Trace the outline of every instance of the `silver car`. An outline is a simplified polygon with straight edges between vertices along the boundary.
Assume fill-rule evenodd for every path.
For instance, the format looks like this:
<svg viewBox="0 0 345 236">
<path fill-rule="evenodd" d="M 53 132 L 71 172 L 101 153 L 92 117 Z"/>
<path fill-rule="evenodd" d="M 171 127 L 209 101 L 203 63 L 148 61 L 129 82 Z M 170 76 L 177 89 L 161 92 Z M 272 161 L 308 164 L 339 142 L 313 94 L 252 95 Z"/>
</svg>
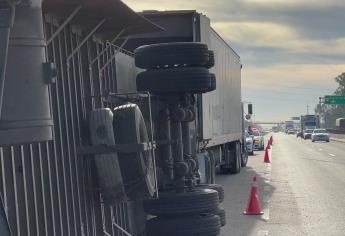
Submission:
<svg viewBox="0 0 345 236">
<path fill-rule="evenodd" d="M 246 131 L 245 132 L 246 144 L 246 148 L 249 155 L 254 155 L 254 147 L 253 136 L 251 135 Z"/>
<path fill-rule="evenodd" d="M 311 139 L 311 134 L 312 136 L 313 130 L 311 129 L 306 129 L 303 133 L 303 137 L 306 141 L 306 139 Z"/>
<path fill-rule="evenodd" d="M 330 140 L 329 134 L 327 130 L 323 129 L 315 129 L 311 135 L 311 140 L 312 142 L 319 141 L 324 141 L 329 142 Z"/>
</svg>

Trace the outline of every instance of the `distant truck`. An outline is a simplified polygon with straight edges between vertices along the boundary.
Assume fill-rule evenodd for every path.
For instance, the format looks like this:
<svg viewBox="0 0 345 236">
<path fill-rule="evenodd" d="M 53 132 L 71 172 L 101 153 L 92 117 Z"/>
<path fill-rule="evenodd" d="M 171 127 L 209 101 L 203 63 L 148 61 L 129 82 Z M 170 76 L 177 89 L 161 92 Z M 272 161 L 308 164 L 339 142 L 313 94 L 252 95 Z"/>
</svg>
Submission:
<svg viewBox="0 0 345 236">
<path fill-rule="evenodd" d="M 304 132 L 305 130 L 314 129 L 320 128 L 320 120 L 318 115 L 302 115 L 300 121 L 301 119 L 301 127 L 302 137 L 304 137 Z"/>
<path fill-rule="evenodd" d="M 336 120 L 336 129 L 339 130 L 344 130 L 345 132 L 345 118 L 339 118 L 337 119 Z"/>
<path fill-rule="evenodd" d="M 295 128 L 294 123 L 294 121 L 285 121 L 285 133 L 288 133 L 289 130 L 291 130 Z"/>
</svg>

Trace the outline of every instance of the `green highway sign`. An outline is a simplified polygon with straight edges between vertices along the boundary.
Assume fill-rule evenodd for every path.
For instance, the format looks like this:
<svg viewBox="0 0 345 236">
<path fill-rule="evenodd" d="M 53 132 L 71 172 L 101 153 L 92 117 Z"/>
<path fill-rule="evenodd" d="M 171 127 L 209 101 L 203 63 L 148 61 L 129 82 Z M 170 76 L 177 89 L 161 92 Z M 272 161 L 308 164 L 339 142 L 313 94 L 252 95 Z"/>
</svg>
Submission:
<svg viewBox="0 0 345 236">
<path fill-rule="evenodd" d="M 324 103 L 326 104 L 341 105 L 345 105 L 345 96 L 340 96 L 326 95 L 324 99 Z"/>
<path fill-rule="evenodd" d="M 301 120 L 300 119 L 300 117 L 292 117 L 292 120 L 297 121 Z"/>
</svg>

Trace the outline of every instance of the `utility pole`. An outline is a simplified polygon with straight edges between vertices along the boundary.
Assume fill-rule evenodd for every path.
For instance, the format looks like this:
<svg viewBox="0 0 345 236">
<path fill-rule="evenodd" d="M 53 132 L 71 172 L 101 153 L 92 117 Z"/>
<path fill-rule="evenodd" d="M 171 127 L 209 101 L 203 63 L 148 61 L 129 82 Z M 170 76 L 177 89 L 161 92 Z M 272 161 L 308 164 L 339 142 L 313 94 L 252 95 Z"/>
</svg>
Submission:
<svg viewBox="0 0 345 236">
<path fill-rule="evenodd" d="M 307 106 L 307 115 L 309 115 L 309 103 Z"/>
<path fill-rule="evenodd" d="M 320 128 L 323 128 L 323 125 L 325 121 L 324 120 L 324 115 L 322 103 L 323 101 L 323 97 L 319 97 L 319 106 L 320 110 L 319 108 L 320 120 Z"/>
</svg>

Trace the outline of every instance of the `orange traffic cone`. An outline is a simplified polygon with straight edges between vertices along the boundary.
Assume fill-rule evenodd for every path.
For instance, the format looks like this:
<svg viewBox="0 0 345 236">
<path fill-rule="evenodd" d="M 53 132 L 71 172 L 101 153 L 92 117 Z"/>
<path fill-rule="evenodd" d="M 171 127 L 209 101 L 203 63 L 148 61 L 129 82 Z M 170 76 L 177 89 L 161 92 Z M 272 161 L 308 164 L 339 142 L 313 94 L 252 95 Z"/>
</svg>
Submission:
<svg viewBox="0 0 345 236">
<path fill-rule="evenodd" d="M 266 147 L 266 149 L 270 149 L 271 147 L 270 141 L 268 141 Z"/>
<path fill-rule="evenodd" d="M 261 210 L 259 198 L 257 194 L 257 190 L 258 186 L 256 181 L 256 177 L 254 175 L 253 180 L 251 190 L 247 205 L 246 209 L 243 213 L 243 214 L 248 215 L 262 215 L 263 213 Z"/>
<path fill-rule="evenodd" d="M 269 153 L 268 152 L 268 148 L 266 148 L 265 153 L 264 159 L 264 163 L 270 163 Z"/>
</svg>

